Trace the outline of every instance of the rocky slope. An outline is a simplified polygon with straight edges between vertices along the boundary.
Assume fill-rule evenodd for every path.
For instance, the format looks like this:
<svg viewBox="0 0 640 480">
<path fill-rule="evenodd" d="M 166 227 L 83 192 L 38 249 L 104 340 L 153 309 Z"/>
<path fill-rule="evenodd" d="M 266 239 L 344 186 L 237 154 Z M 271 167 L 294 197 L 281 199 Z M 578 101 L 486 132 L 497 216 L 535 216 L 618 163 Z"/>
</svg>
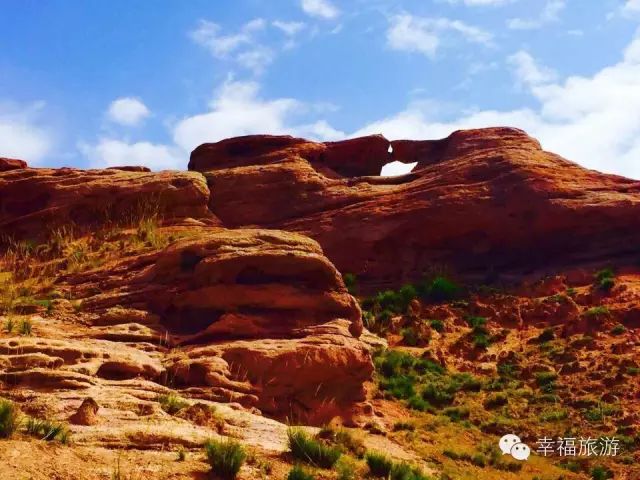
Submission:
<svg viewBox="0 0 640 480">
<path fill-rule="evenodd" d="M 639 457 L 640 287 L 637 250 L 640 182 L 589 171 L 546 151 L 520 130 L 497 128 L 457 132 L 439 141 L 388 141 L 380 135 L 324 144 L 290 137 L 250 136 L 200 146 L 192 154 L 188 172 L 149 172 L 146 168 L 124 166 L 105 170 L 35 169 L 18 160 L 0 158 L 0 396 L 21 408 L 22 425 L 10 439 L 0 439 L 0 479 L 209 478 L 201 446 L 207 438 L 235 438 L 252 451 L 238 478 L 284 478 L 297 461 L 287 447 L 287 424 L 302 424 L 324 444 L 341 448 L 355 479 L 369 478 L 363 451 L 380 452 L 421 469 L 425 475 L 397 479 L 596 479 L 595 467 L 622 480 L 637 479 Z M 596 437 L 618 435 L 625 443 L 618 458 L 566 460 L 534 456 L 527 464 L 505 460 L 496 449 L 498 437 L 515 429 L 533 446 L 537 435 L 583 433 Z M 379 177 L 381 167 L 392 160 L 419 163 L 410 174 L 391 178 Z M 47 421 L 65 426 L 55 442 L 46 442 L 36 423 Z M 317 479 L 336 479 L 342 468 L 322 469 L 310 463 Z M 130 473 L 118 473 L 121 458 Z"/>
<path fill-rule="evenodd" d="M 590 171 L 541 149 L 538 142 L 517 129 L 496 128 L 455 132 L 446 139 L 435 141 L 388 141 L 379 135 L 342 142 L 320 144 L 289 137 L 243 137 L 200 146 L 192 154 L 189 169 L 203 172 L 214 194 L 210 200 L 211 211 L 227 226 L 260 225 L 303 233 L 317 240 L 340 271 L 358 274 L 362 284 L 378 288 L 418 279 L 434 264 L 447 265 L 457 272 L 474 274 L 479 278 L 511 273 L 519 275 L 536 269 L 539 273 L 591 261 L 612 261 L 635 253 L 640 234 L 635 225 L 640 214 L 640 182 Z M 393 160 L 419 163 L 410 174 L 394 178 L 378 178 L 381 166 Z"/>
</svg>

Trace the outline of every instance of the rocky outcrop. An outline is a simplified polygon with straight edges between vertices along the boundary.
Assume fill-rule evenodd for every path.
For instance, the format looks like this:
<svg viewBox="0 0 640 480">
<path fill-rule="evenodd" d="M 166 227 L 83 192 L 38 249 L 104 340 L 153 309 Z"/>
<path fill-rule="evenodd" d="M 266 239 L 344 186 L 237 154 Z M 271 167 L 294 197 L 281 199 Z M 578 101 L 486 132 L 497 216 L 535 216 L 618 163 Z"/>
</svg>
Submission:
<svg viewBox="0 0 640 480">
<path fill-rule="evenodd" d="M 24 160 L 15 159 L 0 157 L 0 172 L 21 169 L 27 169 L 27 164 Z"/>
<path fill-rule="evenodd" d="M 347 292 L 340 275 L 313 240 L 291 233 L 261 230 L 202 229 L 191 239 L 179 241 L 162 251 L 121 262 L 108 268 L 69 276 L 63 280 L 82 302 L 83 311 L 92 314 L 92 325 L 100 325 L 100 338 L 124 341 L 140 341 L 162 342 L 173 347 L 163 359 L 164 377 L 181 388 L 196 389 L 197 395 L 216 401 L 235 401 L 279 418 L 301 418 L 316 423 L 340 414 L 348 418 L 351 407 L 364 399 L 363 383 L 370 378 L 373 370 L 369 351 L 358 339 L 362 331 L 361 315 L 358 304 Z M 105 378 L 131 378 L 133 370 L 113 358 L 90 372 Z M 146 325 L 130 326 L 139 318 Z M 151 331 L 161 332 L 154 341 Z M 146 377 L 157 380 L 158 374 Z"/>
<path fill-rule="evenodd" d="M 185 172 L 165 172 L 153 173 L 117 170 L 83 170 L 64 168 L 60 169 L 17 169 L 0 173 L 0 232 L 11 235 L 14 239 L 36 241 L 41 240 L 61 226 L 83 230 L 95 229 L 108 224 L 115 225 L 134 223 L 142 217 L 155 217 L 167 224 L 181 223 L 188 219 L 194 219 L 202 223 L 213 224 L 217 223 L 206 207 L 210 193 L 201 174 Z"/>
<path fill-rule="evenodd" d="M 228 226 L 260 225 L 303 233 L 317 240 L 340 271 L 356 273 L 363 284 L 378 288 L 420 278 L 425 270 L 437 265 L 446 265 L 459 272 L 491 278 L 497 272 L 522 274 L 542 266 L 551 269 L 588 261 L 613 260 L 634 252 L 640 233 L 635 225 L 640 215 L 640 182 L 588 170 L 542 149 L 538 142 L 519 130 L 506 128 L 456 131 L 446 139 L 434 141 L 387 141 L 380 136 L 323 144 L 287 137 L 254 136 L 232 139 L 199 147 L 192 153 L 190 169 L 203 172 L 214 194 L 210 201 L 210 210 Z M 410 174 L 397 179 L 378 177 L 381 165 L 393 160 L 419 163 Z"/>
</svg>

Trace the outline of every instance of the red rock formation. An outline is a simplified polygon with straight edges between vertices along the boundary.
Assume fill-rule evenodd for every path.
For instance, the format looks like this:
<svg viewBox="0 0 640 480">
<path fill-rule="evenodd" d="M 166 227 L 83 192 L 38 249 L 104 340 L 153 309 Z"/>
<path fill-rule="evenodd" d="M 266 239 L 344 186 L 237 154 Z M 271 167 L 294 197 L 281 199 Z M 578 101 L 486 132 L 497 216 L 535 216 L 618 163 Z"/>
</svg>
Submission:
<svg viewBox="0 0 640 480">
<path fill-rule="evenodd" d="M 151 169 L 147 167 L 141 166 L 116 166 L 112 167 L 108 167 L 107 169 L 110 170 L 117 170 L 133 172 L 151 172 Z"/>
<path fill-rule="evenodd" d="M 0 172 L 19 169 L 23 169 L 28 168 L 26 162 L 22 160 L 7 158 L 0 157 Z"/>
<path fill-rule="evenodd" d="M 207 208 L 209 190 L 201 175 L 184 172 L 170 172 L 150 173 L 115 170 L 81 170 L 65 168 L 61 169 L 23 169 L 0 172 L 0 233 L 6 233 L 18 239 L 40 240 L 61 225 L 86 228 L 110 222 L 118 224 L 141 214 L 156 215 L 166 223 L 178 223 L 190 218 L 209 223 L 217 223 Z"/>
<path fill-rule="evenodd" d="M 418 279 L 424 270 L 436 264 L 446 264 L 461 272 L 480 274 L 503 271 L 519 273 L 544 265 L 549 268 L 605 258 L 609 261 L 632 252 L 640 239 L 640 230 L 634 227 L 640 215 L 640 182 L 587 170 L 554 154 L 543 151 L 538 142 L 519 130 L 506 128 L 458 131 L 444 140 L 386 142 L 381 136 L 326 144 L 314 143 L 288 137 L 241 137 L 199 147 L 193 152 L 189 168 L 204 172 L 213 193 L 209 207 L 228 226 L 259 225 L 300 232 L 317 240 L 340 271 L 357 273 L 362 283 L 379 286 Z M 373 177 L 391 157 L 385 153 L 391 143 L 393 147 L 392 159 L 419 163 L 411 174 L 398 178 Z"/>
<path fill-rule="evenodd" d="M 316 423 L 330 420 L 316 416 L 316 410 L 323 404 L 336 405 L 333 414 L 340 413 L 348 418 L 350 407 L 364 399 L 363 383 L 371 377 L 373 368 L 368 350 L 357 338 L 363 330 L 359 305 L 346 291 L 340 274 L 324 256 L 317 243 L 298 234 L 260 230 L 203 229 L 193 240 L 180 241 L 163 251 L 134 260 L 128 259 L 117 266 L 74 275 L 65 280 L 72 286 L 75 298 L 83 298 L 83 311 L 96 313 L 109 318 L 105 323 L 99 320 L 93 323 L 113 326 L 117 319 L 109 309 L 116 306 L 131 307 L 155 313 L 160 324 L 168 333 L 167 341 L 177 345 L 165 361 L 168 377 L 180 386 L 198 388 L 203 396 L 220 401 L 237 401 L 277 417 L 304 418 Z M 123 368 L 122 377 L 127 378 L 128 367 L 113 362 L 108 377 L 118 378 L 118 368 Z M 124 324 L 130 321 L 130 314 L 119 316 Z"/>
</svg>

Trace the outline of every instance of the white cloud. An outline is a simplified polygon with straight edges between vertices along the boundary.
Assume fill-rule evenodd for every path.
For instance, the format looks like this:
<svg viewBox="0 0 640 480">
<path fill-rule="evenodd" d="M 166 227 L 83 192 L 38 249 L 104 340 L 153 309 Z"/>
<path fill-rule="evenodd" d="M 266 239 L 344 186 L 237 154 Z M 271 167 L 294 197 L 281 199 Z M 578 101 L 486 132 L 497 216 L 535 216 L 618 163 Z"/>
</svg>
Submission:
<svg viewBox="0 0 640 480">
<path fill-rule="evenodd" d="M 273 62 L 275 58 L 275 54 L 269 47 L 259 46 L 241 53 L 236 57 L 239 64 L 257 74 L 261 73 L 265 70 L 267 66 Z"/>
<path fill-rule="evenodd" d="M 221 28 L 218 24 L 204 20 L 200 21 L 198 27 L 189 34 L 190 38 L 197 44 L 207 49 L 216 59 L 233 59 L 241 66 L 250 70 L 257 74 L 261 73 L 276 58 L 273 50 L 260 43 L 256 37 L 259 33 L 265 30 L 267 24 L 264 19 L 258 18 L 244 24 L 238 32 L 225 35 L 221 33 Z"/>
<path fill-rule="evenodd" d="M 346 134 L 343 132 L 332 127 L 329 123 L 324 120 L 321 120 L 314 123 L 305 125 L 296 126 L 292 127 L 292 135 L 323 141 L 334 141 L 346 138 Z"/>
<path fill-rule="evenodd" d="M 559 20 L 560 13 L 565 9 L 567 0 L 547 0 L 545 5 L 540 15 L 536 18 L 522 19 L 524 18 L 513 18 L 508 21 L 507 25 L 510 29 L 519 30 L 526 30 L 537 29 Z"/>
<path fill-rule="evenodd" d="M 640 13 L 640 0 L 627 0 L 623 7 L 622 8 L 622 13 L 628 15 L 632 15 Z"/>
<path fill-rule="evenodd" d="M 522 50 L 508 57 L 508 63 L 514 68 L 516 76 L 520 82 L 527 86 L 533 86 L 546 83 L 555 79 L 556 73 L 552 70 L 538 64 L 535 60 L 528 52 Z"/>
<path fill-rule="evenodd" d="M 309 108 L 300 101 L 290 98 L 282 98 L 271 100 L 264 100 L 259 95 L 259 83 L 228 80 L 222 86 L 211 103 L 209 112 L 204 113 L 185 118 L 175 126 L 173 133 L 175 143 L 187 152 L 204 142 L 214 142 L 230 137 L 253 134 L 289 134 L 305 136 L 318 139 L 335 139 L 344 137 L 344 133 L 336 130 L 323 121 L 309 124 L 295 122 L 295 117 L 304 113 Z"/>
<path fill-rule="evenodd" d="M 306 26 L 306 24 L 302 22 L 288 22 L 277 20 L 272 22 L 272 25 L 280 30 L 289 36 L 294 36 L 301 32 Z"/>
<path fill-rule="evenodd" d="M 301 6 L 304 12 L 311 16 L 319 17 L 327 19 L 332 19 L 337 17 L 340 13 L 338 9 L 328 0 L 301 0 Z"/>
<path fill-rule="evenodd" d="M 108 108 L 107 115 L 110 120 L 116 123 L 127 126 L 134 126 L 138 125 L 146 118 L 150 115 L 150 111 L 143 102 L 136 98 L 130 97 L 122 97 L 113 101 Z"/>
<path fill-rule="evenodd" d="M 126 165 L 137 166 L 145 166 L 155 170 L 178 169 L 184 169 L 187 162 L 187 157 L 184 152 L 175 147 L 147 142 L 141 142 L 131 143 L 117 139 L 101 138 L 95 146 L 84 143 L 79 144 L 79 151 L 90 160 L 90 168 L 103 168 Z"/>
<path fill-rule="evenodd" d="M 132 142 L 126 139 L 101 138 L 94 144 L 83 142 L 78 145 L 79 151 L 89 160 L 91 167 L 96 168 L 124 165 L 135 165 L 148 166 L 154 170 L 165 169 L 184 169 L 190 152 L 201 143 L 214 142 L 231 137 L 254 134 L 289 134 L 317 140 L 336 140 L 345 138 L 345 133 L 335 129 L 324 120 L 309 123 L 300 121 L 300 117 L 306 114 L 316 115 L 328 111 L 325 106 L 304 103 L 292 98 L 262 99 L 259 94 L 260 85 L 253 81 L 236 81 L 229 79 L 218 89 L 209 106 L 209 111 L 182 119 L 172 127 L 173 144 L 157 144 L 146 141 Z"/>
<path fill-rule="evenodd" d="M 244 45 L 253 43 L 253 33 L 263 30 L 266 24 L 263 19 L 254 19 L 243 26 L 238 33 L 226 35 L 221 35 L 221 28 L 218 24 L 205 20 L 201 20 L 198 27 L 194 31 L 190 32 L 190 36 L 194 42 L 207 48 L 215 57 L 224 58 Z"/>
<path fill-rule="evenodd" d="M 44 106 L 44 102 L 36 102 L 29 105 L 19 105 L 11 103 L 0 103 L 0 156 L 22 159 L 36 166 L 46 155 L 50 153 L 54 145 L 52 132 L 40 124 L 39 117 Z"/>
<path fill-rule="evenodd" d="M 435 56 L 444 38 L 451 34 L 455 34 L 470 42 L 479 44 L 490 45 L 492 40 L 492 35 L 483 30 L 460 21 L 443 18 L 424 18 L 404 13 L 390 18 L 390 24 L 387 34 L 387 44 L 391 49 L 420 53 L 430 57 Z"/>
<path fill-rule="evenodd" d="M 604 68 L 592 76 L 573 76 L 561 81 L 554 80 L 552 76 L 539 73 L 549 70 L 536 64 L 532 57 L 524 52 L 516 53 L 509 62 L 516 68 L 515 73 L 538 104 L 537 108 L 522 108 L 510 111 L 482 110 L 462 113 L 454 120 L 442 121 L 427 108 L 418 103 L 411 104 L 403 111 L 365 126 L 353 135 L 382 133 L 391 138 L 440 138 L 459 128 L 477 128 L 502 125 L 519 127 L 538 138 L 546 149 L 557 153 L 590 168 L 640 179 L 640 117 L 636 114 L 640 109 L 640 37 L 636 37 L 626 49 L 622 60 L 617 64 Z"/>
</svg>

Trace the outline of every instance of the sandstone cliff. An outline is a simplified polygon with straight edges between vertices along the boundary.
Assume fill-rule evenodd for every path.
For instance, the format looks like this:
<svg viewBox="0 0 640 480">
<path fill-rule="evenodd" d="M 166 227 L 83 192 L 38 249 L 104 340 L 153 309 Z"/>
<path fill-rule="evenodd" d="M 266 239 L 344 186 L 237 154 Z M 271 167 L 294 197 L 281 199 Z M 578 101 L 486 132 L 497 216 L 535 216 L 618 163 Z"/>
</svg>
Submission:
<svg viewBox="0 0 640 480">
<path fill-rule="evenodd" d="M 322 144 L 289 137 L 243 137 L 200 146 L 192 153 L 189 169 L 204 172 L 213 193 L 210 202 L 211 211 L 228 227 L 256 225 L 299 232 L 315 238 L 340 271 L 356 273 L 364 284 L 380 287 L 417 279 L 432 265 L 444 265 L 457 272 L 492 277 L 496 272 L 522 274 L 532 270 L 560 268 L 591 261 L 613 260 L 634 253 L 640 232 L 635 226 L 640 216 L 640 182 L 587 170 L 554 154 L 542 150 L 538 142 L 519 130 L 504 128 L 458 131 L 445 139 L 434 141 L 388 141 L 379 136 Z M 419 163 L 410 174 L 395 178 L 378 177 L 382 165 L 394 160 Z"/>
</svg>

